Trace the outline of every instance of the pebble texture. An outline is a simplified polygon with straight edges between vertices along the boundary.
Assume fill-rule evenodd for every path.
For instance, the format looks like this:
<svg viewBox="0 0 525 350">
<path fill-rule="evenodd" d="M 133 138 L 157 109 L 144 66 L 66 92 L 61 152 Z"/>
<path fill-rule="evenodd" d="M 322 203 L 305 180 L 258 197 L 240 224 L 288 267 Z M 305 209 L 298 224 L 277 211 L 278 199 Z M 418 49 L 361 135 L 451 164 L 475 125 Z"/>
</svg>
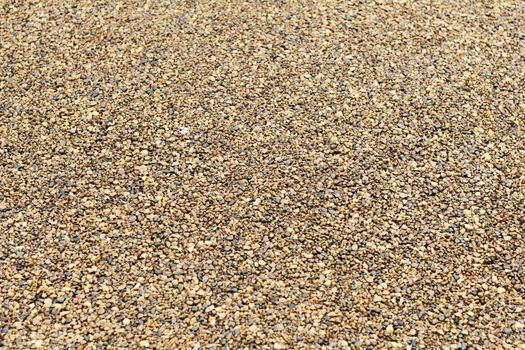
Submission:
<svg viewBox="0 0 525 350">
<path fill-rule="evenodd" d="M 525 3 L 521 1 L 333 1 L 94 1 L 0 1 L 0 349 L 376 349 L 525 349 Z"/>
</svg>

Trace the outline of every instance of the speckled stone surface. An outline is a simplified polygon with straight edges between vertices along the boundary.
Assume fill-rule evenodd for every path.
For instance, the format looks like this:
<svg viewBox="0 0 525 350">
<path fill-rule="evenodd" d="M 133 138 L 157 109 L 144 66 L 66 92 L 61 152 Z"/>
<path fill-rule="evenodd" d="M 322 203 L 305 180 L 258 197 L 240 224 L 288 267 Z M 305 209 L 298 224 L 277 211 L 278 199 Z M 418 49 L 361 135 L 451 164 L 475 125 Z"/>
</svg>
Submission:
<svg viewBox="0 0 525 350">
<path fill-rule="evenodd" d="M 525 3 L 521 1 L 114 1 L 0 1 L 0 349 L 10 349 L 525 349 Z"/>
</svg>

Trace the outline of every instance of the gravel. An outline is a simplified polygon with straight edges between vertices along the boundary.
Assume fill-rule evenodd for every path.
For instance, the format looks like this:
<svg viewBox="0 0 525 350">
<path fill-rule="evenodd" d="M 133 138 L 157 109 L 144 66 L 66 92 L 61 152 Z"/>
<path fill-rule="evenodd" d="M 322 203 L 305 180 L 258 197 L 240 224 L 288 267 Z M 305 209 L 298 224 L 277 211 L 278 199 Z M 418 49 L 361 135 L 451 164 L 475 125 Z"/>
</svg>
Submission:
<svg viewBox="0 0 525 350">
<path fill-rule="evenodd" d="M 525 143 L 525 4 L 518 1 L 277 1 L 97 1 L 6 1 L 0 8 L 0 335 L 0 349 L 122 348 L 187 349 L 525 349 Z"/>
</svg>

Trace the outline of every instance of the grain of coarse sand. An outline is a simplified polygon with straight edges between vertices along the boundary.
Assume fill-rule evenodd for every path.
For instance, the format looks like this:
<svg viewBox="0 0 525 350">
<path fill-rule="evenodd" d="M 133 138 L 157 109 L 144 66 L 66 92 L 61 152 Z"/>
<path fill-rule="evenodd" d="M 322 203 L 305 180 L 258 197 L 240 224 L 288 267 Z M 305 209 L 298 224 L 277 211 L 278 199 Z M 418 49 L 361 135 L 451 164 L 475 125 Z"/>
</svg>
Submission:
<svg viewBox="0 0 525 350">
<path fill-rule="evenodd" d="M 525 349 L 525 1 L 370 0 L 278 1 L 90 0 L 70 1 L 0 0 L 0 349 L 14 349 Z"/>
</svg>

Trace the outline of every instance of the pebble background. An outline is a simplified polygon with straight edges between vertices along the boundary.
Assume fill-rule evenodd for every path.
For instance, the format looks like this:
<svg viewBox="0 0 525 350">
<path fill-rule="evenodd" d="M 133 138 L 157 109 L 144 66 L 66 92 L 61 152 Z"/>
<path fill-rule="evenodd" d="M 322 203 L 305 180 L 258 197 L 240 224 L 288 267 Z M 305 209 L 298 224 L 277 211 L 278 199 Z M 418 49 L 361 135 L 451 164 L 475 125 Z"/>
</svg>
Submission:
<svg viewBox="0 0 525 350">
<path fill-rule="evenodd" d="M 521 1 L 165 1 L 1 1 L 0 15 L 0 349 L 379 349 L 525 349 L 525 2 Z"/>
</svg>

